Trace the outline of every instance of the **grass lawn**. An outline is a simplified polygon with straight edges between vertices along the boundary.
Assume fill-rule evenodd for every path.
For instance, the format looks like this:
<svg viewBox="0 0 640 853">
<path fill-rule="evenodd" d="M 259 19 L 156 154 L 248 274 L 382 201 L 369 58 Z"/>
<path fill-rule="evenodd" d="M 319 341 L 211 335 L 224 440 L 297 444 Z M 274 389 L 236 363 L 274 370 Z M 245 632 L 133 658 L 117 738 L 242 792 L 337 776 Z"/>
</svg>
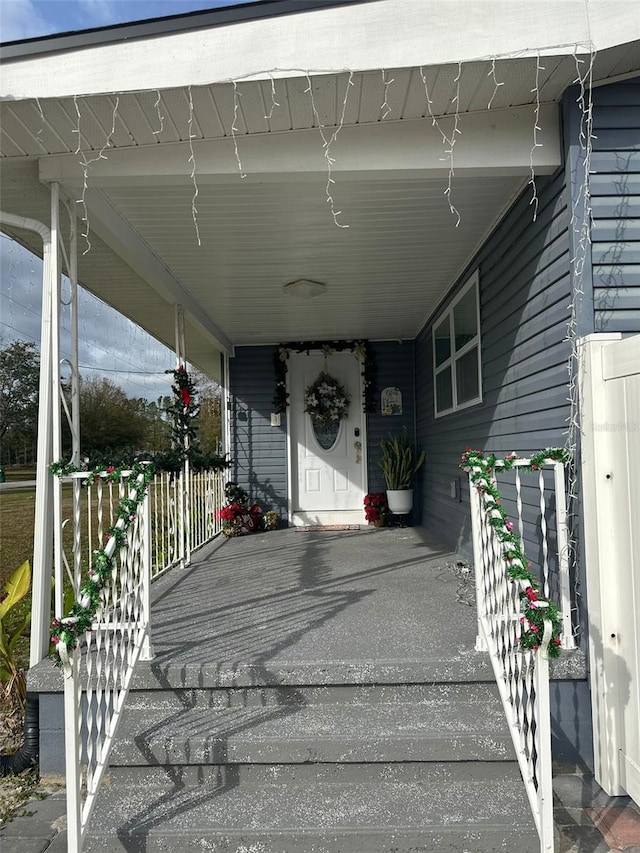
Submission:
<svg viewBox="0 0 640 853">
<path fill-rule="evenodd" d="M 36 470 L 34 466 L 25 467 L 19 466 L 5 466 L 5 476 L 6 482 L 11 482 L 24 480 L 25 481 L 33 481 L 36 477 Z"/>
<path fill-rule="evenodd" d="M 3 491 L 0 496 L 0 597 L 4 597 L 5 584 L 15 570 L 27 559 L 32 563 L 35 504 L 35 487 L 16 491 Z M 7 622 L 10 629 L 17 619 L 31 607 L 31 594 L 29 593 L 16 608 L 7 615 Z M 29 639 L 25 636 L 19 646 L 19 657 L 24 666 L 28 665 Z"/>
<path fill-rule="evenodd" d="M 17 568 L 27 559 L 33 567 L 33 548 L 35 509 L 35 487 L 29 487 L 24 489 L 1 491 L 0 496 L 0 597 L 4 597 L 5 584 Z M 7 623 L 10 630 L 17 619 L 31 607 L 31 593 L 29 593 L 16 608 L 7 615 Z M 71 517 L 72 513 L 72 487 L 65 483 L 62 490 L 62 508 L 63 518 Z M 19 645 L 19 656 L 24 666 L 28 666 L 29 650 L 28 628 L 26 634 Z M 72 526 L 67 524 L 64 537 L 67 548 L 71 546 Z"/>
</svg>

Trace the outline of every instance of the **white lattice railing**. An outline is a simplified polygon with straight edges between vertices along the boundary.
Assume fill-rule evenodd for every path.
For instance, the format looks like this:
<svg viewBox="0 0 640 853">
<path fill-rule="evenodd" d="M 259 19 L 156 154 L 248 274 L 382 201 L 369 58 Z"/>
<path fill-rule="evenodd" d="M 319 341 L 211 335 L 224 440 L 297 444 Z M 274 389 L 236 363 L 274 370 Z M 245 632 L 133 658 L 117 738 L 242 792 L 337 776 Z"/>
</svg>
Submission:
<svg viewBox="0 0 640 853">
<path fill-rule="evenodd" d="M 62 594 L 65 570 L 75 600 L 80 598 L 81 585 L 98 549 L 114 560 L 109 582 L 103 587 L 100 604 L 91 629 L 77 649 L 69 652 L 62 642 L 57 645 L 64 671 L 65 734 L 67 790 L 68 851 L 80 853 L 84 833 L 90 819 L 137 660 L 152 660 L 150 632 L 150 583 L 173 565 L 185 565 L 192 551 L 205 544 L 221 531 L 220 510 L 224 502 L 224 473 L 209 471 L 176 476 L 157 473 L 149 484 L 146 496 L 127 523 L 117 517 L 121 499 L 133 497 L 125 483 L 129 472 L 123 472 L 120 482 L 110 482 L 81 473 L 72 474 L 72 518 L 62 523 L 62 558 L 56 568 L 56 616 L 58 620 L 66 610 Z M 110 526 L 126 527 L 126 545 L 116 553 L 116 539 L 108 536 Z"/>
<path fill-rule="evenodd" d="M 95 496 L 89 494 L 86 533 L 87 543 L 96 543 L 113 562 L 108 580 L 103 587 L 91 630 L 84 635 L 84 643 L 75 649 L 67 649 L 62 640 L 57 646 L 64 672 L 65 744 L 68 852 L 76 853 L 82 849 L 82 842 L 105 770 L 137 659 L 151 660 L 153 656 L 150 639 L 150 535 L 151 531 L 148 493 L 128 521 L 117 517 L 116 507 L 120 498 L 136 499 L 138 489 L 145 489 L 142 474 L 136 483 L 128 489 L 123 478 L 118 484 L 98 484 Z M 113 525 L 126 532 L 124 546 L 118 549 L 116 537 L 107 538 L 107 529 Z M 75 506 L 76 529 L 81 530 L 79 506 Z M 81 553 L 81 534 L 74 538 L 75 550 Z M 73 475 L 77 480 L 84 475 Z"/>
<path fill-rule="evenodd" d="M 522 611 L 520 595 L 531 581 L 514 581 L 508 574 L 503 545 L 491 523 L 491 517 L 474 485 L 470 480 L 471 512 L 478 615 L 478 650 L 488 650 L 539 836 L 541 853 L 554 853 L 553 810 L 548 644 L 551 639 L 551 623 L 545 619 L 545 631 L 538 650 L 523 650 L 520 645 Z M 530 465 L 529 459 L 521 459 L 514 463 L 514 471 L 498 473 L 500 478 L 511 477 L 513 482 L 516 527 L 524 552 L 527 527 L 533 526 L 539 538 L 540 587 L 546 598 L 557 598 L 562 620 L 562 647 L 575 648 L 571 622 L 568 533 L 563 462 L 548 461 L 543 468 L 553 468 L 553 487 L 542 469 L 524 476 L 519 469 Z M 527 525 L 524 515 L 531 514 L 531 506 L 536 506 L 536 523 Z M 533 479 L 533 486 L 522 481 L 525 476 Z M 534 505 L 532 496 L 538 492 Z M 555 496 L 550 499 L 551 487 Z"/>
</svg>

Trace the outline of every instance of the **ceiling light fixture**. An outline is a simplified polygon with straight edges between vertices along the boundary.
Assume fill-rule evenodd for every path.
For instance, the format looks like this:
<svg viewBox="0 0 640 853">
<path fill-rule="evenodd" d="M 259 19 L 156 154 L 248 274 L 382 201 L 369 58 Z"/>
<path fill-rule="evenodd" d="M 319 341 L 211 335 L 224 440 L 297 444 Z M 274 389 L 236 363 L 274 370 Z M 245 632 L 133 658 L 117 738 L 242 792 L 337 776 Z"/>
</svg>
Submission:
<svg viewBox="0 0 640 853">
<path fill-rule="evenodd" d="M 283 285 L 283 291 L 297 298 L 304 299 L 310 299 L 321 295 L 326 292 L 327 288 L 326 284 L 311 280 L 301 279 Z"/>
</svg>

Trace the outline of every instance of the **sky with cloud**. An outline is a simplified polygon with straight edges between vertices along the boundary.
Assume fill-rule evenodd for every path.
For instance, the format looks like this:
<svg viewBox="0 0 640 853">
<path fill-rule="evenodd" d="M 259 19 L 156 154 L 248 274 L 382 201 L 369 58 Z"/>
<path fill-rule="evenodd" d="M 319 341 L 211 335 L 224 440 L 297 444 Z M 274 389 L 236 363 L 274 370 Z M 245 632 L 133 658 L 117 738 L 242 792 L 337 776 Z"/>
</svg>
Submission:
<svg viewBox="0 0 640 853">
<path fill-rule="evenodd" d="M 129 396 L 153 399 L 168 393 L 169 378 L 163 372 L 174 367 L 174 357 L 171 351 L 157 342 L 141 329 L 80 287 L 79 304 L 80 371 L 85 378 L 103 375 L 120 385 Z M 239 4 L 243 0 L 0 0 L 0 41 L 5 42 L 126 22 Z M 0 233 L 0 346 L 16 340 L 40 342 L 42 265 L 40 259 Z M 61 319 L 61 355 L 67 359 L 70 354 L 69 311 L 63 308 Z M 63 286 L 68 296 L 68 282 Z"/>
<path fill-rule="evenodd" d="M 185 13 L 193 11 L 234 5 L 247 0 L 0 0 L 0 38 L 3 42 L 109 25 L 126 22 Z"/>
</svg>

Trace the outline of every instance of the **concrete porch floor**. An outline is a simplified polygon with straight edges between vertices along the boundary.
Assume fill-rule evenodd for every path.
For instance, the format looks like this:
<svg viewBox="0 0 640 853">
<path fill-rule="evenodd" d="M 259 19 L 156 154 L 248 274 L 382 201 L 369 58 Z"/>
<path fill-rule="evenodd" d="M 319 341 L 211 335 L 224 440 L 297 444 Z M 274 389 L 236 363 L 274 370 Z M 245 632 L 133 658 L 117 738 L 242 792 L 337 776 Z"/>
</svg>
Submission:
<svg viewBox="0 0 640 853">
<path fill-rule="evenodd" d="M 219 541 L 196 555 L 189 571 L 175 570 L 154 585 L 152 641 L 156 656 L 152 667 L 206 667 L 208 660 L 237 680 L 254 668 L 276 670 L 285 665 L 326 671 L 320 681 L 341 680 L 347 667 L 353 676 L 353 666 L 372 667 L 383 676 L 386 665 L 406 668 L 408 678 L 415 667 L 453 676 L 463 669 L 467 677 L 476 667 L 487 668 L 486 655 L 475 654 L 475 594 L 472 584 L 464 583 L 453 568 L 460 557 L 438 544 L 423 528 L 370 528 L 355 530 L 302 531 L 290 529 Z"/>
</svg>

